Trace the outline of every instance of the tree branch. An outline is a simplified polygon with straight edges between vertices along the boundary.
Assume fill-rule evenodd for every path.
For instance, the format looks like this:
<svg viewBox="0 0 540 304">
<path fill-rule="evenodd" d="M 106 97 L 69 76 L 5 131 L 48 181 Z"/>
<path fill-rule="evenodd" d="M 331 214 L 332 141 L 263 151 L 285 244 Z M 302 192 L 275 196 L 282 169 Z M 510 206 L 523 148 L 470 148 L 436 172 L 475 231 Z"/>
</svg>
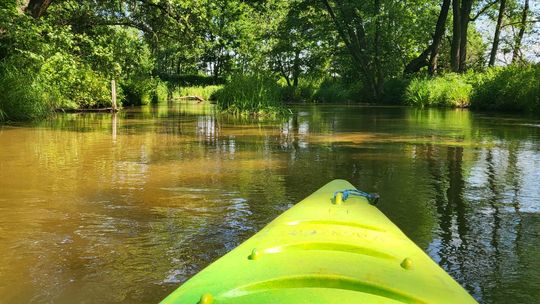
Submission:
<svg viewBox="0 0 540 304">
<path fill-rule="evenodd" d="M 494 0 L 494 1 L 487 3 L 484 7 L 480 9 L 474 17 L 469 17 L 470 22 L 471 21 L 474 21 L 482 14 L 488 9 L 495 4 L 499 2 L 499 0 Z"/>
<path fill-rule="evenodd" d="M 502 25 L 502 27 L 513 26 L 513 25 L 522 24 L 522 22 L 521 21 L 517 22 L 509 23 Z M 536 20 L 528 20 L 524 23 L 540 23 L 540 19 Z"/>
</svg>

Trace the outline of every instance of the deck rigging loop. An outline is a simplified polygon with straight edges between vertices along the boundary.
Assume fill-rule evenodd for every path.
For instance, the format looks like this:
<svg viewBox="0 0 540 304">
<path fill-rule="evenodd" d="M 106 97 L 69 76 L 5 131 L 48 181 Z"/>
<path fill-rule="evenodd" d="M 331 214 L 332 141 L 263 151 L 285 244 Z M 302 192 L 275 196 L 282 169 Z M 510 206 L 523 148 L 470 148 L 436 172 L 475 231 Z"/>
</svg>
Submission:
<svg viewBox="0 0 540 304">
<path fill-rule="evenodd" d="M 348 197 L 353 195 L 356 196 L 365 197 L 371 205 L 375 205 L 378 203 L 380 196 L 376 193 L 369 193 L 365 192 L 355 189 L 344 189 L 346 190 L 341 190 L 334 192 L 333 199 L 334 202 L 338 203 L 338 201 L 345 201 L 349 198 Z M 339 195 L 340 197 L 337 196 Z"/>
</svg>

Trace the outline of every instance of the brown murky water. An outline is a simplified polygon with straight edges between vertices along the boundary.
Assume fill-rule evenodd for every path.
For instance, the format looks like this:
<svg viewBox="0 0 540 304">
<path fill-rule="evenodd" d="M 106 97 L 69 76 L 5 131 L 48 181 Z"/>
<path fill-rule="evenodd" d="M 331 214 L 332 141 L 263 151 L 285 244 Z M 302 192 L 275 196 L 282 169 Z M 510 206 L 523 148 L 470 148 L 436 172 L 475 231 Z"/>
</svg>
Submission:
<svg viewBox="0 0 540 304">
<path fill-rule="evenodd" d="M 349 106 L 300 106 L 293 108 L 296 115 L 285 121 L 258 121 L 216 115 L 209 105 L 173 103 L 156 107 L 127 109 L 115 116 L 108 114 L 67 114 L 37 123 L 0 127 L 0 303 L 152 303 L 160 300 L 203 267 L 236 246 L 293 204 L 334 178 L 345 178 L 361 189 L 381 193 L 380 208 L 420 246 L 479 300 L 486 303 L 532 303 L 540 298 L 540 121 L 516 117 L 479 114 L 458 110 L 427 110 Z"/>
</svg>

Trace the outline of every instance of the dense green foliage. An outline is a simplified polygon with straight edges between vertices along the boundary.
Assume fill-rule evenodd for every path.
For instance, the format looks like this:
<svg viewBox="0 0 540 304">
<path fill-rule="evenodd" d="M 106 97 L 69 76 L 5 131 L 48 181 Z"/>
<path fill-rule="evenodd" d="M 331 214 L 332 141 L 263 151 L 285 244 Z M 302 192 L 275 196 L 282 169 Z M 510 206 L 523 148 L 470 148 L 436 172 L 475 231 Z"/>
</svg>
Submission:
<svg viewBox="0 0 540 304">
<path fill-rule="evenodd" d="M 116 79 L 118 100 L 127 104 L 139 104 L 163 97 L 163 85 L 159 80 L 151 77 L 154 62 L 147 44 L 141 39 L 137 30 L 114 25 L 98 26 L 83 29 L 84 25 L 76 22 L 69 23 L 87 8 L 85 4 L 69 1 L 50 6 L 47 16 L 37 19 L 21 12 L 15 0 L 0 5 L 0 29 L 4 29 L 4 33 L 0 34 L 1 47 L 0 82 L 2 86 L 0 97 L 0 108 L 3 120 L 13 120 L 28 119 L 39 117 L 55 109 L 68 108 L 88 108 L 107 107 L 111 105 L 111 79 Z"/>
<path fill-rule="evenodd" d="M 355 102 L 362 101 L 362 93 L 363 89 L 362 84 L 358 82 L 353 84 L 348 84 L 342 81 L 337 80 L 333 79 L 327 79 L 322 82 L 320 86 L 313 96 L 313 99 L 318 102 L 330 102 L 341 103 L 355 101 Z"/>
<path fill-rule="evenodd" d="M 539 58 L 535 47 L 539 34 L 537 26 L 538 6 L 528 4 L 530 0 L 507 0 L 499 11 L 497 1 L 475 0 L 413 0 L 406 3 L 392 0 L 270 0 L 266 1 L 212 0 L 191 1 L 185 0 L 129 0 L 95 1 L 5 0 L 0 5 L 0 84 L 3 88 L 0 98 L 0 118 L 11 120 L 39 117 L 58 108 L 94 108 L 111 106 L 111 79 L 117 82 L 118 100 L 125 105 L 138 105 L 167 100 L 173 92 L 210 98 L 215 85 L 224 85 L 221 107 L 232 106 L 231 111 L 258 111 L 257 107 L 276 107 L 278 100 L 289 102 L 342 102 L 401 103 L 425 106 L 466 106 L 470 103 L 477 108 L 535 110 L 535 96 L 517 90 L 523 87 L 495 85 L 518 72 L 519 68 L 493 71 L 477 76 L 470 75 L 483 72 L 487 65 L 512 63 L 534 71 L 530 64 Z M 504 95 L 520 101 L 490 101 L 488 90 L 505 89 Z M 518 74 L 526 87 L 534 86 L 535 72 Z M 497 28 L 498 36 L 492 37 L 486 27 Z M 240 90 L 239 80 L 244 80 L 247 93 Z M 266 93 L 257 86 L 262 83 L 269 86 Z M 265 96 L 266 101 L 246 100 Z M 482 28 L 474 22 L 482 19 Z M 266 75 L 261 77 L 235 75 Z M 494 56 L 487 57 L 489 48 Z M 454 20 L 457 15 L 468 16 Z M 453 73 L 469 75 L 464 78 Z"/>
</svg>

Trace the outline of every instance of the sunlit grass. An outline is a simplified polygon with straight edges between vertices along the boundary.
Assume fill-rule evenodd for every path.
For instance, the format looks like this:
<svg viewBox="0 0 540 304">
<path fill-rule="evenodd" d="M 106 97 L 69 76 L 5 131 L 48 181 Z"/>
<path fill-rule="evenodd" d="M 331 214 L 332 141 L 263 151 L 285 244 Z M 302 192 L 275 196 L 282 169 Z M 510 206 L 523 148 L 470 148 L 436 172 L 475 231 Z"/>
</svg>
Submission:
<svg viewBox="0 0 540 304">
<path fill-rule="evenodd" d="M 281 98 L 281 89 L 274 79 L 260 75 L 236 75 L 220 90 L 216 92 L 216 98 L 218 107 L 223 111 L 233 114 L 242 115 L 255 115 L 260 116 L 283 115 L 291 113 L 283 104 Z"/>
<path fill-rule="evenodd" d="M 465 77 L 455 74 L 447 74 L 443 76 L 432 78 L 417 78 L 412 80 L 406 89 L 405 94 L 405 101 L 407 104 L 424 107 L 425 106 L 439 106 L 462 107 L 470 106 L 470 96 L 473 88 L 471 84 L 468 83 Z"/>
</svg>

